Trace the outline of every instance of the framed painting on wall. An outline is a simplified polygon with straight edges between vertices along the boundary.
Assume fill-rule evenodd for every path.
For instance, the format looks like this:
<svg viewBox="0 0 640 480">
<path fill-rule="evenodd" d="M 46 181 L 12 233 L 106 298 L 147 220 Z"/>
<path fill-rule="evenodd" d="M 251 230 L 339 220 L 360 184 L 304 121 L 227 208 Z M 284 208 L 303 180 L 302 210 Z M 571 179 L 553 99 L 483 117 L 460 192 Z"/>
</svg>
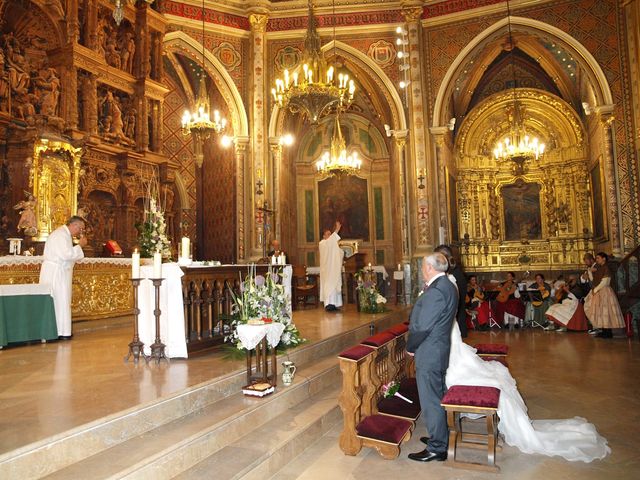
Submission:
<svg viewBox="0 0 640 480">
<path fill-rule="evenodd" d="M 320 239 L 324 230 L 333 230 L 336 221 L 340 221 L 342 225 L 339 235 L 345 239 L 360 239 L 368 242 L 370 238 L 369 226 L 368 181 L 349 174 L 349 176 L 331 177 L 318 182 L 318 206 L 319 212 L 318 216 L 320 229 Z"/>
<path fill-rule="evenodd" d="M 530 240 L 542 239 L 541 213 L 540 202 L 540 185 L 536 183 L 528 183 L 518 179 L 515 183 L 503 186 L 501 190 L 503 205 L 505 230 L 505 240 L 512 241 L 525 239 Z"/>
<path fill-rule="evenodd" d="M 607 235 L 607 231 L 605 207 L 605 194 L 603 182 L 603 173 L 602 156 L 600 156 L 590 170 L 590 177 L 592 197 L 593 215 L 594 240 L 599 241 L 606 240 Z"/>
</svg>

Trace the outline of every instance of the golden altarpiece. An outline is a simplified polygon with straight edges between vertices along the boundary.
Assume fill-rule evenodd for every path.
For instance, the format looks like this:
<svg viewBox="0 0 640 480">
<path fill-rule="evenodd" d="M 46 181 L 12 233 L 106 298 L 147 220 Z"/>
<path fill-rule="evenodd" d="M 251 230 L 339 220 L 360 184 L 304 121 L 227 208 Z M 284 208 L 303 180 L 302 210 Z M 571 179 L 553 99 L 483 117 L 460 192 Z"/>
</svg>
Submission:
<svg viewBox="0 0 640 480">
<path fill-rule="evenodd" d="M 174 211 L 180 211 L 174 196 L 175 167 L 162 152 L 163 127 L 162 116 L 164 98 L 168 90 L 163 84 L 162 40 L 166 29 L 166 19 L 146 2 L 138 2 L 125 8 L 125 17 L 119 25 L 113 20 L 113 6 L 110 2 L 72 0 L 63 7 L 61 1 L 0 1 L 0 15 L 3 21 L 0 35 L 0 146 L 4 159 L 0 178 L 2 215 L 2 238 L 24 234 L 27 248 L 31 246 L 40 254 L 44 240 L 71 215 L 78 213 L 87 218 L 88 257 L 101 256 L 106 240 L 116 238 L 127 255 L 136 243 L 136 222 L 142 219 L 146 183 L 151 176 L 160 180 L 160 191 L 169 229 L 173 229 Z M 89 262 L 76 267 L 73 298 L 74 318 L 92 318 L 106 314 L 125 314 L 131 310 L 130 293 L 105 303 L 98 292 L 118 290 L 129 293 L 128 268 L 115 262 L 102 264 Z M 10 272 L 0 272 L 0 282 L 37 282 L 39 265 L 25 263 Z M 16 232 L 14 206 L 26 200 L 33 200 L 35 224 Z"/>
<path fill-rule="evenodd" d="M 457 135 L 453 152 L 442 147 L 450 156 L 447 171 L 447 185 L 451 210 L 454 214 L 451 224 L 457 231 L 461 256 L 466 267 L 480 272 L 502 270 L 558 271 L 580 267 L 584 253 L 593 251 L 594 237 L 603 233 L 594 231 L 594 211 L 590 173 L 593 168 L 601 168 L 601 158 L 590 158 L 589 143 L 581 120 L 567 103 L 551 93 L 535 89 L 518 88 L 493 95 L 479 103 L 464 120 Z M 500 160 L 494 158 L 493 147 L 512 127 L 515 117 L 525 118 L 526 133 L 547 140 L 547 151 L 539 158 Z"/>
</svg>

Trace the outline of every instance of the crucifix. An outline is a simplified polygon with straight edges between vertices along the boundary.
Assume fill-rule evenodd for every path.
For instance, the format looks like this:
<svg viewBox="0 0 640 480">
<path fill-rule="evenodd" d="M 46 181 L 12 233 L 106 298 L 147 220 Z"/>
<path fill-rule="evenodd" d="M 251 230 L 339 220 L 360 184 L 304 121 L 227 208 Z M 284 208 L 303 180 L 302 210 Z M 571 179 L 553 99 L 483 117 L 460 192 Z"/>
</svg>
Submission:
<svg viewBox="0 0 640 480">
<path fill-rule="evenodd" d="M 257 223 L 263 222 L 263 233 L 262 238 L 260 242 L 262 247 L 262 255 L 264 259 L 266 257 L 268 232 L 271 230 L 270 217 L 275 214 L 275 210 L 268 208 L 268 201 L 265 201 L 262 207 L 257 207 L 258 214 L 256 215 L 256 219 Z"/>
</svg>

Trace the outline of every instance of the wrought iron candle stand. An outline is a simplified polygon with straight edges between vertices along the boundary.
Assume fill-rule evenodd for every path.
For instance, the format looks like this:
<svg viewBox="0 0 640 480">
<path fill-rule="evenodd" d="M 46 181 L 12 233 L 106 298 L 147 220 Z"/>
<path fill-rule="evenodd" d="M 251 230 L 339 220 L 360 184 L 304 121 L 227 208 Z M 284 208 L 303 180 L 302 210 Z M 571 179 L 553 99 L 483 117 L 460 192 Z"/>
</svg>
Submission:
<svg viewBox="0 0 640 480">
<path fill-rule="evenodd" d="M 160 287 L 164 278 L 159 278 L 157 279 L 150 279 L 152 282 L 155 289 L 155 306 L 154 313 L 155 319 L 156 335 L 154 343 L 150 346 L 151 352 L 149 358 L 156 359 L 156 363 L 159 364 L 161 359 L 169 361 L 165 354 L 165 344 L 161 343 L 160 332 L 160 317 L 161 313 L 160 306 Z"/>
<path fill-rule="evenodd" d="M 138 300 L 138 291 L 142 278 L 132 278 L 131 280 L 134 292 L 134 329 L 133 338 L 129 345 L 129 350 L 128 354 L 123 361 L 128 362 L 129 358 L 133 356 L 134 363 L 138 363 L 140 357 L 141 355 L 148 364 L 148 358 L 143 352 L 144 343 L 140 341 L 138 323 L 140 311 Z"/>
</svg>

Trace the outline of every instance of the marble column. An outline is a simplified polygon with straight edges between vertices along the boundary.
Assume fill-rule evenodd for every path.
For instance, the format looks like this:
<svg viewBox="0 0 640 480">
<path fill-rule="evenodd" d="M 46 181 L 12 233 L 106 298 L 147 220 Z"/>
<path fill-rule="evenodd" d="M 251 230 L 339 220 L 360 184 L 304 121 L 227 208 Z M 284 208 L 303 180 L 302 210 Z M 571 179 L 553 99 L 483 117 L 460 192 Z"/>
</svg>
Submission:
<svg viewBox="0 0 640 480">
<path fill-rule="evenodd" d="M 410 233 L 411 225 L 409 207 L 409 192 L 407 186 L 407 160 L 406 151 L 408 130 L 393 131 L 395 150 L 395 162 L 398 167 L 397 184 L 400 224 L 401 235 L 400 236 L 402 260 L 403 264 L 409 262 L 411 249 L 410 238 Z"/>
<path fill-rule="evenodd" d="M 427 186 L 435 186 L 435 178 L 437 174 L 428 159 L 430 148 L 430 140 L 425 133 L 426 123 L 425 119 L 426 113 L 423 88 L 422 39 L 422 32 L 421 19 L 423 11 L 423 7 L 412 5 L 416 2 L 406 2 L 407 6 L 403 6 L 402 11 L 407 25 L 409 57 L 409 79 L 408 92 L 410 129 L 411 133 L 409 150 L 412 154 L 408 163 L 406 182 L 409 187 L 410 198 L 415 199 L 411 206 L 415 208 L 410 214 L 416 215 L 415 230 L 411 237 L 416 239 L 413 255 L 419 256 L 424 254 L 433 248 L 433 220 L 431 194 L 431 188 L 417 189 L 417 172 L 425 172 L 427 180 Z"/>
<path fill-rule="evenodd" d="M 613 115 L 614 107 L 612 104 L 595 108 L 602 129 L 603 141 L 604 183 L 607 205 L 603 206 L 603 210 L 608 211 L 609 229 L 609 236 L 611 244 L 611 252 L 616 256 L 620 256 L 623 250 L 621 233 L 620 228 L 621 226 L 618 185 L 615 162 L 612 147 L 612 125 L 615 119 Z"/>
<path fill-rule="evenodd" d="M 266 171 L 264 159 L 266 154 L 266 119 L 265 108 L 266 104 L 265 97 L 266 86 L 264 73 L 266 51 L 265 46 L 265 35 L 268 15 L 264 13 L 250 13 L 249 18 L 251 26 L 251 90 L 252 94 L 251 107 L 252 168 L 248 173 L 251 179 L 252 189 L 251 212 L 246 212 L 254 218 L 258 217 L 257 208 L 262 206 L 268 197 L 255 192 L 266 192 L 265 188 L 257 189 L 258 182 L 264 184 L 268 174 Z M 252 236 L 251 251 L 246 253 L 251 257 L 258 258 L 262 256 L 262 226 L 259 222 L 255 222 L 255 228 Z"/>
<path fill-rule="evenodd" d="M 247 203 L 251 201 L 252 197 L 252 184 L 246 185 L 245 176 L 250 137 L 244 137 L 236 136 L 234 145 L 236 180 L 236 206 L 237 218 L 236 227 L 237 249 L 237 262 L 242 263 L 246 261 L 248 257 L 248 252 L 251 248 L 251 226 L 247 227 L 246 222 Z M 253 218 L 249 220 L 253 225 Z"/>
</svg>

